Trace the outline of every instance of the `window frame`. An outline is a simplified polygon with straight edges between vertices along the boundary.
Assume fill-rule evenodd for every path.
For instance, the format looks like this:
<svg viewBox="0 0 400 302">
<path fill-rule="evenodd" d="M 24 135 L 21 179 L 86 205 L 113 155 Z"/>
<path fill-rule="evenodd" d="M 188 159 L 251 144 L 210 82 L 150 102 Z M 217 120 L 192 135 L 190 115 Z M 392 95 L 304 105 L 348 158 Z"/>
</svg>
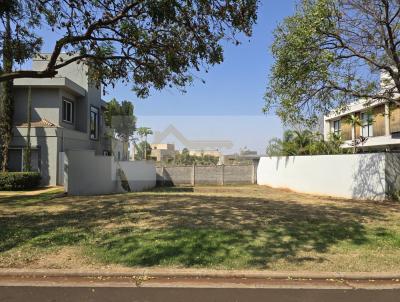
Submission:
<svg viewBox="0 0 400 302">
<path fill-rule="evenodd" d="M 339 119 L 335 120 L 333 122 L 333 133 L 336 135 L 341 135 L 341 120 Z M 338 125 L 338 127 L 336 130 L 336 125 Z"/>
<path fill-rule="evenodd" d="M 74 119 L 75 113 L 75 105 L 73 101 L 69 99 L 65 98 L 63 98 L 62 101 L 62 121 L 69 124 L 74 124 L 74 123 L 75 117 Z M 63 105 L 65 104 L 71 106 L 70 116 L 71 120 L 66 119 L 63 117 L 67 117 L 67 107 Z"/>
<path fill-rule="evenodd" d="M 92 105 L 90 106 L 89 117 L 89 138 L 96 141 L 99 140 L 99 135 L 100 117 L 100 112 L 98 107 Z M 96 114 L 95 132 L 95 136 L 93 138 L 92 135 L 92 113 Z"/>
<path fill-rule="evenodd" d="M 9 151 L 11 150 L 15 150 L 20 151 L 21 155 L 21 160 L 20 165 L 21 163 L 21 168 L 17 171 L 14 172 L 24 172 L 25 162 L 25 158 L 26 146 L 23 146 L 17 145 L 15 146 L 11 146 L 9 147 Z M 31 149 L 31 151 L 36 151 L 38 152 L 38 156 L 37 167 L 38 167 L 37 171 L 32 170 L 32 172 L 37 172 L 41 173 L 42 169 L 41 168 L 41 150 L 40 146 L 32 146 Z M 10 158 L 11 157 L 8 157 L 8 161 Z"/>
<path fill-rule="evenodd" d="M 364 137 L 373 137 L 373 127 L 372 114 L 369 112 L 361 112 L 360 116 L 361 120 L 361 135 Z M 367 135 L 365 135 L 365 131 L 367 131 Z M 364 118 L 364 116 L 367 116 L 367 119 Z"/>
</svg>

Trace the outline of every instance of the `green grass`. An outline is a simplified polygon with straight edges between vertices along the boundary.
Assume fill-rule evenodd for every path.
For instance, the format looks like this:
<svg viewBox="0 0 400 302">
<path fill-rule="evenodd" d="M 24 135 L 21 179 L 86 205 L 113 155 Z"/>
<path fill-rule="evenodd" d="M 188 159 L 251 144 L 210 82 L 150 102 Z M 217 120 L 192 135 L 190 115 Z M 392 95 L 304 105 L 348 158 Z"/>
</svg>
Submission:
<svg viewBox="0 0 400 302">
<path fill-rule="evenodd" d="M 0 197 L 0 267 L 66 268 L 101 267 L 107 266 L 138 267 L 160 266 L 167 267 L 193 267 L 239 269 L 251 268 L 277 270 L 348 271 L 400 271 L 400 206 L 396 203 L 387 203 L 352 201 L 311 196 L 256 186 L 237 187 L 208 187 L 160 189 L 148 192 L 96 197 L 71 197 L 55 198 L 51 193 L 35 196 Z"/>
</svg>

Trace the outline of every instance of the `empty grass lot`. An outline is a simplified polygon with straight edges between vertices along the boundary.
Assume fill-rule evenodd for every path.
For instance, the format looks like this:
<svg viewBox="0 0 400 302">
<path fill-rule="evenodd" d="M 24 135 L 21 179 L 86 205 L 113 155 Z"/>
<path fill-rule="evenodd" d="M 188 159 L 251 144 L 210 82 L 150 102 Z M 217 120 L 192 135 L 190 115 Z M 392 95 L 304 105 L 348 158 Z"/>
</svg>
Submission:
<svg viewBox="0 0 400 302">
<path fill-rule="evenodd" d="M 157 266 L 170 267 L 197 267 L 208 268 L 331 271 L 387 271 L 398 272 L 400 268 L 400 203 L 351 201 L 306 195 L 259 186 L 228 186 L 224 187 L 183 187 L 159 189 L 148 192 L 92 197 L 55 197 L 55 191 L 35 196 L 0 196 L 0 267 L 27 268 L 112 268 Z"/>
</svg>

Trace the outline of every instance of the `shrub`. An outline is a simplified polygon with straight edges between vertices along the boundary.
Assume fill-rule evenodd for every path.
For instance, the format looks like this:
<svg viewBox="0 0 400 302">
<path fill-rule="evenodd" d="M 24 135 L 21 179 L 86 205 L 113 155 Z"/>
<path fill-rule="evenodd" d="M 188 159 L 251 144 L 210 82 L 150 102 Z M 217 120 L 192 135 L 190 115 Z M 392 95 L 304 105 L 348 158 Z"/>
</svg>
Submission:
<svg viewBox="0 0 400 302">
<path fill-rule="evenodd" d="M 40 185 L 41 178 L 40 173 L 36 172 L 0 172 L 0 191 L 11 190 L 26 190 L 36 188 Z"/>
</svg>

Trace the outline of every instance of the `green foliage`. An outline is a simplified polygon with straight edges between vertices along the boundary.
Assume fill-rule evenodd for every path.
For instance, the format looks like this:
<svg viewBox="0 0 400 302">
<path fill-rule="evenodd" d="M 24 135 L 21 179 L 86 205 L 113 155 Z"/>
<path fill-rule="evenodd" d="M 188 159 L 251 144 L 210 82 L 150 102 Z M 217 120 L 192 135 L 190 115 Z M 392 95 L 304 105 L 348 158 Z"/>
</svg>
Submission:
<svg viewBox="0 0 400 302">
<path fill-rule="evenodd" d="M 139 136 L 143 138 L 147 138 L 148 135 L 152 135 L 153 134 L 153 130 L 152 132 L 151 128 L 147 127 L 141 127 L 137 129 L 137 132 Z"/>
<path fill-rule="evenodd" d="M 293 16 L 288 17 L 275 29 L 272 50 L 275 61 L 271 71 L 265 99 L 265 113 L 274 110 L 285 124 L 315 124 L 319 116 L 335 108 L 343 111 L 350 102 L 363 98 L 371 101 L 380 100 L 400 100 L 395 94 L 400 92 L 400 74 L 396 71 L 400 67 L 398 51 L 384 51 L 382 40 L 392 46 L 399 44 L 400 15 L 399 4 L 394 1 L 334 0 L 302 0 Z M 384 73 L 388 76 L 381 90 L 380 73 Z"/>
<path fill-rule="evenodd" d="M 320 133 L 307 130 L 300 131 L 294 130 L 286 130 L 283 135 L 283 139 L 274 138 L 269 141 L 266 151 L 267 156 L 285 156 L 308 155 L 338 154 L 348 153 L 346 150 L 341 148 L 343 142 L 340 136 L 333 133 L 329 136 L 329 140 L 325 141 Z"/>
<path fill-rule="evenodd" d="M 257 0 L 208 1 L 198 0 L 148 0 L 138 1 L 116 0 L 88 0 L 84 1 L 68 0 L 51 0 L 41 1 L 12 0 L 0 2 L 0 19 L 2 26 L 0 30 L 0 51 L 3 60 L 0 64 L 0 82 L 4 84 L 0 101 L 0 133 L 3 143 L 2 171 L 7 170 L 7 160 L 8 148 L 12 138 L 13 99 L 13 80 L 17 78 L 50 78 L 57 75 L 58 70 L 74 62 L 88 64 L 89 76 L 94 83 L 113 86 L 119 80 L 133 85 L 133 90 L 140 97 L 148 96 L 152 88 L 160 90 L 166 87 L 177 87 L 181 90 L 192 82 L 193 71 L 223 62 L 223 41 L 228 39 L 239 45 L 238 34 L 252 35 L 252 26 L 256 20 Z M 41 55 L 44 36 L 39 36 L 42 27 L 49 28 L 54 34 L 51 38 L 56 39 L 52 53 Z M 42 70 L 24 70 L 19 67 L 27 61 L 36 57 L 40 57 L 48 61 Z"/>
<path fill-rule="evenodd" d="M 150 144 L 147 143 L 147 141 L 143 141 L 135 145 L 135 151 L 136 149 L 135 156 L 135 160 L 145 160 L 147 156 L 148 155 L 150 154 L 152 149 L 151 148 Z"/>
<path fill-rule="evenodd" d="M 54 49 L 50 55 L 51 59 L 43 71 L 15 70 L 9 75 L 0 75 L 0 81 L 18 77 L 54 77 L 58 69 L 74 61 L 82 60 L 91 66 L 90 74 L 93 79 L 104 84 L 113 84 L 117 80 L 132 83 L 134 91 L 141 97 L 146 97 L 152 88 L 161 89 L 167 86 L 176 86 L 182 88 L 192 81 L 192 71 L 223 62 L 223 41 L 227 39 L 236 43 L 238 34 L 250 36 L 257 17 L 257 0 L 208 1 L 198 0 L 148 0 L 138 1 L 116 0 L 89 0 L 83 1 L 69 0 L 61 1 L 57 0 L 35 1 L 13 0 L 14 6 L 2 5 L 0 12 L 6 10 L 18 13 L 18 18 L 12 18 L 12 27 L 25 25 L 19 35 L 29 42 L 22 45 L 16 43 L 15 53 L 21 53 L 21 58 L 32 57 L 39 54 L 43 38 L 35 36 L 40 26 L 50 28 L 55 34 L 56 40 Z M 59 59 L 62 52 L 75 55 L 73 59 Z M 17 37 L 17 32 L 13 30 L 13 37 Z"/>
<path fill-rule="evenodd" d="M 34 56 L 39 50 L 42 44 L 42 39 L 36 35 L 33 29 L 40 25 L 40 18 L 37 13 L 38 1 L 20 1 L 14 0 L 12 1 L 3 1 L 0 5 L 0 20 L 3 26 L 0 30 L 0 50 L 2 57 L 2 61 L 0 67 L 0 76 L 13 73 L 13 68 L 14 64 L 21 65 Z M 13 95 L 13 84 L 12 79 L 6 79 L 1 81 L 0 112 L 0 136 L 3 142 L 2 147 L 2 151 L 3 155 L 1 163 L 2 172 L 8 171 L 8 151 L 13 135 L 12 131 L 14 104 Z"/>
<path fill-rule="evenodd" d="M 148 144 L 147 141 L 148 135 L 152 135 L 153 133 L 153 131 L 148 127 L 141 127 L 137 129 L 137 133 L 141 138 L 142 139 L 141 146 L 139 144 L 140 149 L 139 153 L 142 152 L 141 157 L 139 158 L 146 160 L 147 160 L 147 155 L 151 153 L 151 148 Z M 145 147 L 146 145 L 146 149 Z"/>
<path fill-rule="evenodd" d="M 39 172 L 0 172 L 0 191 L 24 190 L 27 190 L 37 188 L 40 184 L 41 177 Z"/>
<path fill-rule="evenodd" d="M 116 135 L 122 140 L 127 141 L 132 137 L 136 129 L 136 118 L 134 115 L 134 107 L 132 103 L 128 101 L 124 100 L 121 104 L 114 98 L 109 102 L 107 103 L 106 108 L 104 115 L 105 122 L 106 126 L 107 126 L 114 130 Z"/>
<path fill-rule="evenodd" d="M 174 161 L 172 162 L 176 165 L 194 165 L 192 164 L 208 166 L 211 165 L 217 165 L 219 160 L 219 157 L 201 154 L 200 156 L 196 155 L 190 155 L 188 148 L 184 148 L 181 153 L 176 155 Z"/>
</svg>

